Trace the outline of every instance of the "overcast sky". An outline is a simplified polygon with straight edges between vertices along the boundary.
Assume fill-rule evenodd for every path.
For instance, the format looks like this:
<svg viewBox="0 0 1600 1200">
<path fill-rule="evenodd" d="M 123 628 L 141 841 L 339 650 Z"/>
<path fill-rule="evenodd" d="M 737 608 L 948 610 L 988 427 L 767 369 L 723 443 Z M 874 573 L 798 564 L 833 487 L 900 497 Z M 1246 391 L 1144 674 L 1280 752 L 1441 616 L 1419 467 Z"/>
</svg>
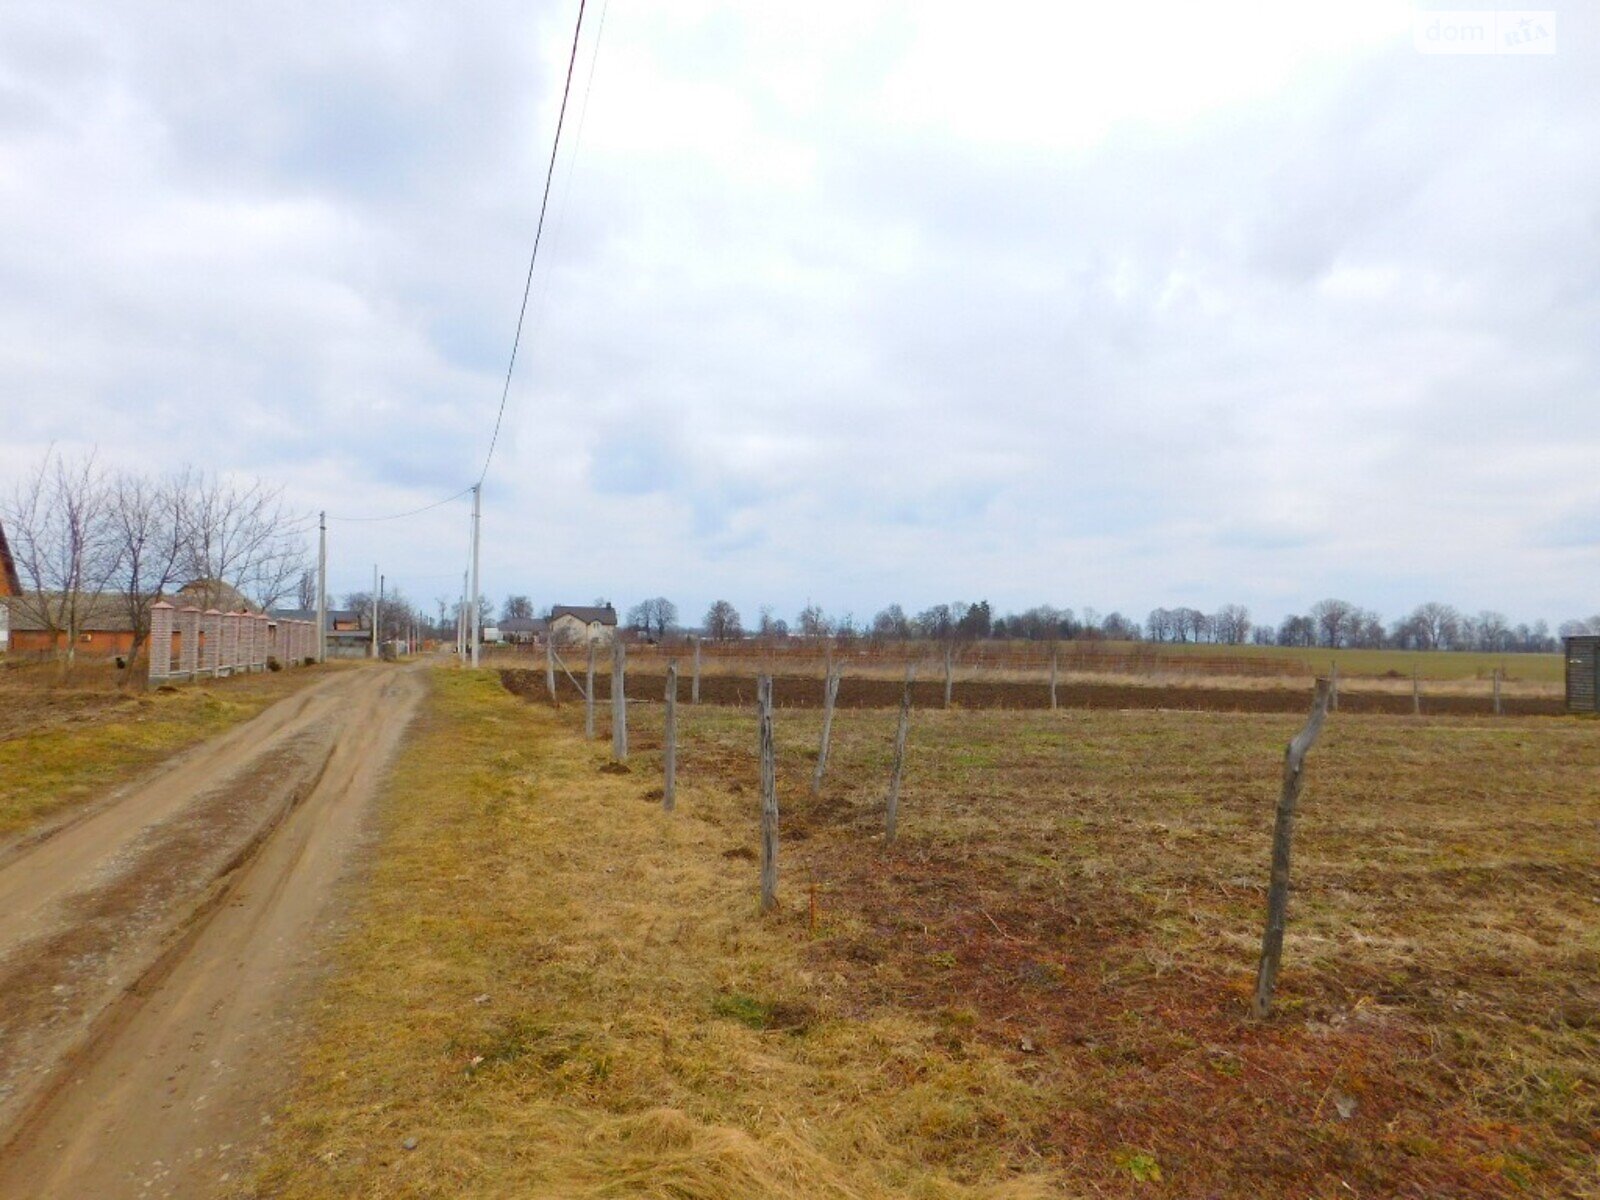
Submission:
<svg viewBox="0 0 1600 1200">
<path fill-rule="evenodd" d="M 985 597 L 1001 610 L 1043 603 L 1144 615 L 1153 606 L 1242 604 L 1269 621 L 1332 594 L 1395 616 L 1430 598 L 1554 622 L 1600 610 L 1600 77 L 1591 6 L 1559 10 L 1555 55 L 1419 54 L 1409 7 L 1389 3 L 1100 5 L 656 3 L 591 1 L 528 327 L 484 498 L 483 590 L 528 593 L 538 605 L 666 594 L 693 620 L 717 597 L 789 617 L 809 599 L 835 614 Z M 483 467 L 516 318 L 577 3 L 2 2 L 0 31 L 0 471 L 12 477 L 54 443 L 156 471 L 191 463 L 281 482 L 295 508 L 350 518 L 413 509 L 467 486 Z M 466 555 L 467 501 L 403 521 L 331 525 L 332 590 L 366 586 L 374 560 L 416 601 L 455 594 Z"/>
</svg>

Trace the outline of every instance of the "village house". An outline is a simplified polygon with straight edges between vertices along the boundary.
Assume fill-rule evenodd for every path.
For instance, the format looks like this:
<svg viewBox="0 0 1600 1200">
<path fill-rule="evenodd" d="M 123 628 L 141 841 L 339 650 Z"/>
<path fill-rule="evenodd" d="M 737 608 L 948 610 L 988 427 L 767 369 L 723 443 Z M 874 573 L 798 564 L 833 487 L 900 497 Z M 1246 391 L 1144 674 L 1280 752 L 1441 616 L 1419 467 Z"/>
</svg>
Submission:
<svg viewBox="0 0 1600 1200">
<path fill-rule="evenodd" d="M 4 530 L 3 524 L 0 524 L 0 653 L 10 650 L 10 606 L 5 600 L 20 593 L 21 589 L 13 557 Z"/>
<path fill-rule="evenodd" d="M 548 623 L 549 637 L 558 644 L 585 642 L 609 643 L 616 637 L 617 617 L 615 609 L 611 605 L 599 606 L 573 606 L 557 605 L 552 608 Z"/>
<path fill-rule="evenodd" d="M 548 630 L 548 621 L 538 618 L 511 617 L 500 620 L 497 625 L 500 640 L 509 644 L 541 644 Z"/>
</svg>

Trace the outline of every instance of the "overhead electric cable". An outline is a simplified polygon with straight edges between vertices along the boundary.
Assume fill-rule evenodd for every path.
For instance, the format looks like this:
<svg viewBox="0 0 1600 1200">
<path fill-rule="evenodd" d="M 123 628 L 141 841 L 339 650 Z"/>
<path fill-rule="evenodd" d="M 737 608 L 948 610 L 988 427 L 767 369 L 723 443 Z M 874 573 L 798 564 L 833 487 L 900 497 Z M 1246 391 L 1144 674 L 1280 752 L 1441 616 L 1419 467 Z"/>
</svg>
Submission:
<svg viewBox="0 0 1600 1200">
<path fill-rule="evenodd" d="M 529 262 L 507 371 L 489 450 L 478 482 L 480 486 L 486 476 L 496 447 L 508 397 L 527 308 L 555 170 L 564 120 L 568 104 L 586 4 L 586 0 L 580 0 L 579 7 L 562 97 L 541 203 L 532 251 Z"/>
<path fill-rule="evenodd" d="M 419 508 L 400 513 L 379 516 L 359 517 L 327 515 L 327 520 L 351 523 L 379 522 L 407 518 L 435 509 L 469 494 L 473 487 L 469 485 L 459 491 L 442 499 Z"/>
</svg>

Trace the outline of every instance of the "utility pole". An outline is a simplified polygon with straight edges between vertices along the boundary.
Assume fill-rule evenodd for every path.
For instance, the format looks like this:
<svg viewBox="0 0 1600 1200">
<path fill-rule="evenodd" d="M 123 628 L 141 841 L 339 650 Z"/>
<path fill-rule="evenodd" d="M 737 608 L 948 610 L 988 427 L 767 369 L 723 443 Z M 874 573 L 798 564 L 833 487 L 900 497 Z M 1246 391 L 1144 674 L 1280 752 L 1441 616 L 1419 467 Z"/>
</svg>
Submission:
<svg viewBox="0 0 1600 1200">
<path fill-rule="evenodd" d="M 315 646 L 316 658 L 319 663 L 325 662 L 326 654 L 327 535 L 325 511 L 319 513 L 319 545 L 317 602 L 316 606 L 317 636 Z"/>
<path fill-rule="evenodd" d="M 378 596 L 379 576 L 378 567 L 374 563 L 373 588 L 370 599 L 371 603 L 371 656 L 375 661 L 378 657 Z"/>
<path fill-rule="evenodd" d="M 475 670 L 479 665 L 481 625 L 480 603 L 479 548 L 481 528 L 481 482 L 473 488 L 473 507 L 470 604 L 471 608 L 471 665 Z"/>
<path fill-rule="evenodd" d="M 464 663 L 466 651 L 467 604 L 468 572 L 463 571 L 463 582 L 458 609 L 456 648 L 458 664 Z"/>
<path fill-rule="evenodd" d="M 381 625 L 381 608 L 386 582 L 386 576 L 380 575 L 379 579 L 378 598 L 378 605 L 376 610 L 375 629 Z M 381 653 L 382 639 L 381 628 L 376 642 Z"/>
</svg>

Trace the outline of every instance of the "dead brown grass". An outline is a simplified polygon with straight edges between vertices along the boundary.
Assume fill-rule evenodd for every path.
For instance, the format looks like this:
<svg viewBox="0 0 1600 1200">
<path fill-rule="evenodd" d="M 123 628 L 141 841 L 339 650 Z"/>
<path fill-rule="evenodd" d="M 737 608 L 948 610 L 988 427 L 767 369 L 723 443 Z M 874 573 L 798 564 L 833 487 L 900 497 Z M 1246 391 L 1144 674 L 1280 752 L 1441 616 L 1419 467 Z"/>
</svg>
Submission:
<svg viewBox="0 0 1600 1200">
<path fill-rule="evenodd" d="M 99 795 L 183 748 L 206 739 L 250 717 L 337 666 L 237 676 L 151 692 L 128 693 L 117 688 L 109 675 L 83 668 L 64 684 L 51 668 L 38 671 L 0 671 L 0 837 L 16 833 L 53 814 Z"/>
</svg>

